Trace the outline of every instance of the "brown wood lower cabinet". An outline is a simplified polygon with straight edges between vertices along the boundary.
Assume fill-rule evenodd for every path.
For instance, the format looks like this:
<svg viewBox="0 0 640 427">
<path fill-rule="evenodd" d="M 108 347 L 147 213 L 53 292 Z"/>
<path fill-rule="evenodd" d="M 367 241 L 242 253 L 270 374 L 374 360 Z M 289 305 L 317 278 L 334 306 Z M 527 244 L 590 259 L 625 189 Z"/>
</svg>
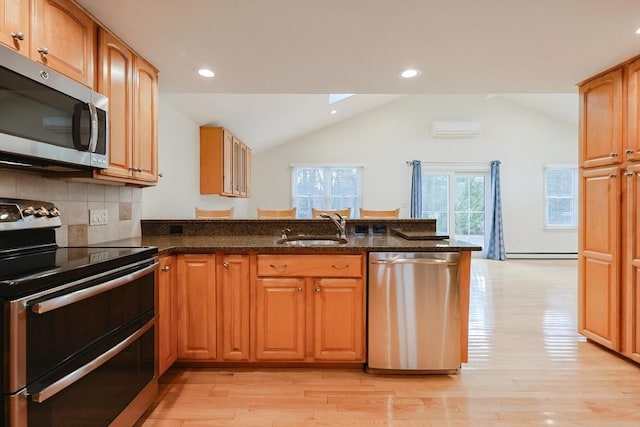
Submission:
<svg viewBox="0 0 640 427">
<path fill-rule="evenodd" d="M 256 328 L 256 360 L 291 360 L 302 361 L 305 357 L 305 317 L 306 311 L 305 282 L 304 278 L 258 278 L 256 282 Z"/>
<path fill-rule="evenodd" d="M 178 256 L 177 266 L 178 270 L 178 359 L 183 360 L 216 360 L 217 356 L 216 340 L 217 336 L 217 324 L 215 258 L 214 254 L 186 254 Z"/>
<path fill-rule="evenodd" d="M 256 359 L 263 361 L 352 362 L 364 362 L 365 322 L 364 310 L 365 298 L 363 279 L 363 257 L 359 255 L 257 255 L 256 305 Z"/>
<path fill-rule="evenodd" d="M 249 255 L 222 255 L 219 264 L 218 307 L 219 335 L 221 339 L 221 359 L 232 361 L 247 361 L 250 357 L 250 294 Z"/>
<path fill-rule="evenodd" d="M 171 255 L 164 255 L 159 258 L 158 298 L 157 323 L 158 351 L 157 355 L 158 359 L 158 376 L 161 376 L 177 359 L 177 320 L 178 316 L 177 309 L 177 295 L 178 291 L 177 286 L 178 282 L 177 280 L 176 257 Z"/>
<path fill-rule="evenodd" d="M 172 344 L 177 348 L 177 360 L 181 362 L 249 363 L 254 362 L 321 362 L 363 363 L 365 336 L 365 294 L 363 278 L 364 267 L 363 255 L 313 255 L 219 254 L 185 254 L 162 257 L 159 284 L 159 371 L 164 372 L 176 359 L 171 352 Z M 171 310 L 176 310 L 177 336 L 170 333 Z M 169 285 L 175 274 L 175 288 Z"/>
<path fill-rule="evenodd" d="M 315 280 L 313 289 L 314 301 L 313 307 L 314 313 L 314 360 L 335 360 L 358 361 L 363 360 L 363 350 L 365 330 L 363 321 L 364 313 L 364 292 L 362 279 L 350 278 L 319 278 Z"/>
</svg>

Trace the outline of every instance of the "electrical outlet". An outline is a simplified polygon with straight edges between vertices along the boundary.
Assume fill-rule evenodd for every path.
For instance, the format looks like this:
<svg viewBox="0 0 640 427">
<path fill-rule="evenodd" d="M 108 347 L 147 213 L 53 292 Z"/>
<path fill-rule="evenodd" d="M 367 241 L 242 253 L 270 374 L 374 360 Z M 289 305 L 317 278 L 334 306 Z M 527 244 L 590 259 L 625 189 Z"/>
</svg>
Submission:
<svg viewBox="0 0 640 427">
<path fill-rule="evenodd" d="M 89 225 L 103 225 L 108 223 L 108 211 L 105 209 L 90 209 L 90 221 Z"/>
</svg>

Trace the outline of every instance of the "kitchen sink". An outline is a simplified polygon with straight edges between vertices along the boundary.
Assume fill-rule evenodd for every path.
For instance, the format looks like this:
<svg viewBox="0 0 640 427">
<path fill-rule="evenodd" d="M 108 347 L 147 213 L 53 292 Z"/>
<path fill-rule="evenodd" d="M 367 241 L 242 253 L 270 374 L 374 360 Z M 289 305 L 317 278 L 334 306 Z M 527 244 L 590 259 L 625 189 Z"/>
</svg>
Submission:
<svg viewBox="0 0 640 427">
<path fill-rule="evenodd" d="M 284 238 L 277 241 L 278 244 L 289 246 L 311 247 L 322 246 L 335 246 L 347 243 L 347 239 L 335 237 L 321 236 L 289 236 L 291 237 Z"/>
</svg>

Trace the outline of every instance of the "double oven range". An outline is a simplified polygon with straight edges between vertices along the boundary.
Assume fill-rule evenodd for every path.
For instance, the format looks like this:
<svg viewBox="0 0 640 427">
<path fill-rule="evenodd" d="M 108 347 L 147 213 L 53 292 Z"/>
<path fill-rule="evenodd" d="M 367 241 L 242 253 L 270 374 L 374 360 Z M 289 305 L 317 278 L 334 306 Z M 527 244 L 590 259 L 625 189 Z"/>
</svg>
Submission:
<svg viewBox="0 0 640 427">
<path fill-rule="evenodd" d="M 59 212 L 52 203 L 13 199 L 0 199 L 0 303 L 2 310 L 0 321 L 0 342 L 2 346 L 2 369 L 0 373 L 2 416 L 1 426 L 40 427 L 56 426 L 73 427 L 131 426 L 151 404 L 157 395 L 157 379 L 155 375 L 155 278 L 158 266 L 156 247 L 57 247 L 54 230 L 61 225 Z"/>
</svg>

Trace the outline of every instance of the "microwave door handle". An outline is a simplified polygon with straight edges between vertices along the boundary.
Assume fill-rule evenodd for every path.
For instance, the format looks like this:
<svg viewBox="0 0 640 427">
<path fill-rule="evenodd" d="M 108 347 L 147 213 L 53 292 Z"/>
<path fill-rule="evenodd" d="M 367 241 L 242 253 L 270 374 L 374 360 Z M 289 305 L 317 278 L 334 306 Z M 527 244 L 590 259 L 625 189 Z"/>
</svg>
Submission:
<svg viewBox="0 0 640 427">
<path fill-rule="evenodd" d="M 90 118 L 91 124 L 90 139 L 88 148 L 88 152 L 95 153 L 97 147 L 98 135 L 98 128 L 99 130 L 98 122 L 98 118 L 97 109 L 94 103 L 90 102 L 88 104 L 91 120 Z"/>
</svg>

